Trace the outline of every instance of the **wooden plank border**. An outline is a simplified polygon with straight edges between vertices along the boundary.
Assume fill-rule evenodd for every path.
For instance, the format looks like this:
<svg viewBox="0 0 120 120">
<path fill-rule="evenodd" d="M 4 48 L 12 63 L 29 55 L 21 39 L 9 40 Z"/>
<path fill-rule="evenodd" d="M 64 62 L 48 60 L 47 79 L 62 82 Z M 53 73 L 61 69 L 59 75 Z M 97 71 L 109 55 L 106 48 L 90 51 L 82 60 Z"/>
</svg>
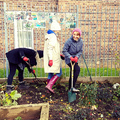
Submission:
<svg viewBox="0 0 120 120">
<path fill-rule="evenodd" d="M 111 83 L 120 83 L 120 77 L 118 76 L 119 77 L 113 76 L 108 76 L 110 77 L 106 76 L 101 76 L 103 77 L 95 76 L 97 77 L 93 76 L 92 79 L 93 81 L 97 81 L 102 82 L 106 80 L 107 80 Z M 90 77 L 79 77 L 77 81 L 77 83 L 84 82 L 89 82 L 90 81 Z M 35 80 L 37 81 L 37 80 L 45 82 L 47 81 L 47 77 L 39 77 Z M 33 77 L 29 77 L 31 78 L 24 78 L 24 80 L 26 80 L 27 82 L 31 82 L 36 79 Z M 69 78 L 70 77 L 65 77 L 67 78 L 61 78 L 61 82 L 60 80 L 61 83 L 68 82 Z M 8 78 L 0 78 L 0 83 L 2 83 L 8 80 L 6 79 Z"/>
<path fill-rule="evenodd" d="M 35 118 L 36 113 L 37 114 L 40 115 L 40 119 L 38 120 L 48 120 L 49 118 L 49 103 L 40 103 L 38 104 L 26 104 L 22 105 L 10 106 L 5 106 L 7 107 L 4 106 L 0 107 L 0 115 L 1 113 L 0 118 L 0 120 L 7 119 L 14 119 L 19 116 L 22 117 L 23 120 L 26 120 L 30 118 L 30 119 Z"/>
</svg>

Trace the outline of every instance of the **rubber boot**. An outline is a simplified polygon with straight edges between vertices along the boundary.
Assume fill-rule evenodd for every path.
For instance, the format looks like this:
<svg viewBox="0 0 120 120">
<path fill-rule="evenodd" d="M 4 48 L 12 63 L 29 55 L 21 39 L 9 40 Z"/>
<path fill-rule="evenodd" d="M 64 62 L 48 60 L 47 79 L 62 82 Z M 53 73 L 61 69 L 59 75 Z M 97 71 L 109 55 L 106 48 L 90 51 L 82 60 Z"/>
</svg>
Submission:
<svg viewBox="0 0 120 120">
<path fill-rule="evenodd" d="M 13 91 L 14 86 L 12 85 L 7 85 L 6 88 L 6 93 L 10 94 L 11 92 L 12 91 Z"/>
<path fill-rule="evenodd" d="M 50 79 L 47 79 L 47 85 L 49 83 Z"/>
<path fill-rule="evenodd" d="M 50 80 L 46 87 L 50 92 L 54 93 L 54 89 L 53 91 L 52 87 L 58 79 L 59 77 L 56 75 L 54 75 Z"/>
<path fill-rule="evenodd" d="M 21 81 L 20 83 L 19 81 L 19 87 L 18 85 L 19 89 L 28 89 L 29 87 L 29 86 L 25 84 L 25 81 Z"/>
</svg>

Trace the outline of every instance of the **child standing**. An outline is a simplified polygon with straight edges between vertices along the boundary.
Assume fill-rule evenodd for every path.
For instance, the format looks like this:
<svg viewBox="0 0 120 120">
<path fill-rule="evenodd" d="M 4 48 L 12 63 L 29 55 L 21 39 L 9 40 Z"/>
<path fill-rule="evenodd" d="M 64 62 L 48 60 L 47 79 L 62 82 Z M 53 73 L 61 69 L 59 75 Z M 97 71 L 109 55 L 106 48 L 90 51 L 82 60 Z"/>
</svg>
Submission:
<svg viewBox="0 0 120 120">
<path fill-rule="evenodd" d="M 45 35 L 44 51 L 44 69 L 45 73 L 48 73 L 47 84 L 46 88 L 51 92 L 54 93 L 54 89 L 53 91 L 52 87 L 58 79 L 62 74 L 62 69 L 60 67 L 61 60 L 60 55 L 60 46 L 56 35 L 59 30 L 61 30 L 59 23 L 55 20 L 52 21 L 54 22 L 52 22 L 50 30 L 48 30 L 46 36 Z"/>
<path fill-rule="evenodd" d="M 73 64 L 73 62 L 75 63 L 74 67 L 74 71 L 73 84 L 73 90 L 74 92 L 78 92 L 80 90 L 76 89 L 75 88 L 75 84 L 77 80 L 78 76 L 80 72 L 80 68 L 78 64 L 78 60 L 80 57 L 82 53 L 83 49 L 83 42 L 80 36 L 81 36 L 82 33 L 80 29 L 79 28 L 75 28 L 72 33 L 72 35 L 65 43 L 63 49 L 63 53 L 65 56 L 65 60 L 66 64 L 70 67 L 70 71 L 69 86 L 69 90 L 71 87 L 71 62 L 70 64 L 71 60 Z"/>
</svg>

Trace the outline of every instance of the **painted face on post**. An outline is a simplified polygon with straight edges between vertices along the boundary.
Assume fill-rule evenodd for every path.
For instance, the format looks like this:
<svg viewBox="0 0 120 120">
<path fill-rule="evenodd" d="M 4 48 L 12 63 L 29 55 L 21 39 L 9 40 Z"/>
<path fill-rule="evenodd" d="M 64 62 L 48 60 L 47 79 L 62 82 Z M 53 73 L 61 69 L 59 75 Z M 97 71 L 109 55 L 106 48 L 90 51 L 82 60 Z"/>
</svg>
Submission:
<svg viewBox="0 0 120 120">
<path fill-rule="evenodd" d="M 76 31 L 73 33 L 73 38 L 75 41 L 79 41 L 78 40 L 80 37 L 80 33 Z"/>
</svg>

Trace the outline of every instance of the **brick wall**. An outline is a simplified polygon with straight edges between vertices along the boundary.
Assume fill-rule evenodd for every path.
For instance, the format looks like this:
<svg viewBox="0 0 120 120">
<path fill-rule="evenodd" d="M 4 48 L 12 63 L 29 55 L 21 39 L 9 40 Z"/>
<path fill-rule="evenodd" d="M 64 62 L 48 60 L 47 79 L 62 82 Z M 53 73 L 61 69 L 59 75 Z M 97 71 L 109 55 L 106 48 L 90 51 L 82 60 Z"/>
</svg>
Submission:
<svg viewBox="0 0 120 120">
<path fill-rule="evenodd" d="M 112 49 L 116 49 L 116 44 L 113 40 L 114 39 L 115 40 L 117 36 L 118 33 L 120 33 L 120 21 L 118 21 L 118 15 L 120 16 L 117 11 L 120 5 L 120 1 L 118 0 L 23 0 L 4 0 L 0 2 L 0 3 L 5 2 L 7 3 L 7 10 L 24 10 L 31 11 L 58 12 L 70 12 L 72 13 L 77 12 L 77 6 L 75 5 L 78 5 L 78 11 L 79 9 L 78 18 L 78 25 L 79 27 L 82 31 L 82 38 L 84 41 L 85 46 L 84 47 L 84 51 L 86 58 L 91 59 L 91 58 L 95 61 L 97 55 L 97 61 L 101 60 L 98 58 L 103 58 L 105 57 L 109 59 L 114 56 L 114 53 L 111 54 Z M 2 4 L 0 4 L 0 51 L 1 49 L 0 57 L 2 61 L 5 56 L 5 41 L 4 20 L 4 15 L 3 11 Z M 49 27 L 49 23 L 46 23 L 46 29 L 40 28 L 42 29 L 38 28 L 34 29 L 34 43 L 35 49 L 43 49 L 45 32 L 47 31 Z M 65 26 L 63 25 L 61 30 L 59 34 L 59 40 L 61 47 L 61 52 L 65 41 L 70 37 L 73 29 L 63 27 Z M 7 28 L 8 37 L 8 50 L 13 49 L 14 47 L 14 27 L 13 23 L 9 23 L 8 25 L 7 23 L 8 29 Z M 114 8 L 117 13 L 118 14 L 114 14 Z M 106 9 L 107 11 L 109 13 L 106 13 Z M 110 9 L 112 13 L 110 13 Z M 99 14 L 96 13 L 100 12 L 99 13 Z M 108 20 L 111 19 L 111 21 Z M 36 37 L 37 34 L 37 39 Z"/>
</svg>

